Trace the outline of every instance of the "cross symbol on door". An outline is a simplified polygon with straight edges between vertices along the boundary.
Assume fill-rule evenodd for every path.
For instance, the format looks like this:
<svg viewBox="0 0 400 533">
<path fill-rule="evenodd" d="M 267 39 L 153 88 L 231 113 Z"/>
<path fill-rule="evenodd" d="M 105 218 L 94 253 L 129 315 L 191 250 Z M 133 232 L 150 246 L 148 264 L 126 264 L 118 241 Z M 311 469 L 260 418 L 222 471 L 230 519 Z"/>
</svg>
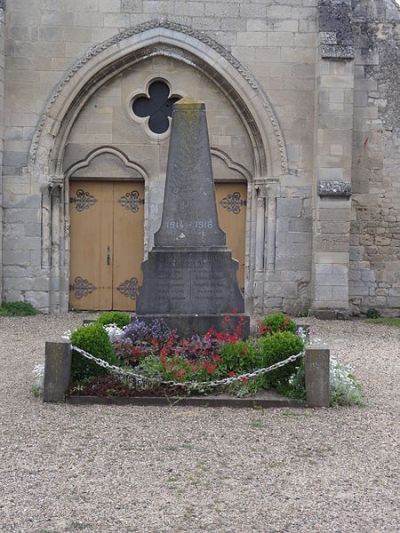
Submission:
<svg viewBox="0 0 400 533">
<path fill-rule="evenodd" d="M 173 104 L 180 100 L 181 97 L 177 96 L 170 96 L 170 88 L 163 80 L 155 80 L 150 84 L 148 89 L 149 97 L 145 96 L 138 96 L 133 102 L 132 107 L 135 115 L 142 118 L 149 117 L 148 125 L 150 130 L 154 133 L 159 134 L 165 133 L 168 129 L 170 123 L 169 119 L 172 115 Z"/>
</svg>

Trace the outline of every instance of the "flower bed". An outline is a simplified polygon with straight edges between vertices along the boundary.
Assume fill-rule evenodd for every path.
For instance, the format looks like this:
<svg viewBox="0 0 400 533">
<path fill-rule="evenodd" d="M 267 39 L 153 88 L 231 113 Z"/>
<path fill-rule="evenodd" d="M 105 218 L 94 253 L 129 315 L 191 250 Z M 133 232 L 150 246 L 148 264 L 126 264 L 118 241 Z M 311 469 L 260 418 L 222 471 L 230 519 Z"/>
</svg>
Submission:
<svg viewBox="0 0 400 533">
<path fill-rule="evenodd" d="M 109 395 L 114 390 L 118 396 L 166 394 L 177 395 L 229 393 L 240 397 L 254 394 L 261 390 L 273 389 L 295 398 L 304 398 L 304 386 L 292 385 L 291 381 L 303 364 L 301 356 L 270 372 L 249 377 L 253 372 L 270 367 L 302 352 L 304 348 L 304 339 L 294 333 L 297 328 L 296 324 L 283 314 L 271 315 L 259 323 L 259 334 L 246 340 L 242 340 L 242 322 L 233 327 L 227 316 L 225 332 L 221 332 L 211 329 L 204 335 L 194 335 L 190 338 L 181 338 L 162 321 L 157 320 L 148 325 L 134 317 L 130 323 L 122 324 L 120 315 L 114 313 L 114 322 L 119 321 L 119 325 L 104 325 L 104 315 L 96 323 L 77 329 L 71 336 L 72 345 L 106 361 L 109 365 L 120 368 L 127 374 L 134 372 L 135 378 L 131 376 L 105 377 L 107 370 L 92 361 L 82 357 L 82 353 L 73 352 L 71 394 Z"/>
<path fill-rule="evenodd" d="M 304 330 L 282 313 L 273 314 L 260 321 L 257 335 L 245 340 L 241 337 L 241 324 L 223 333 L 212 330 L 201 336 L 194 335 L 190 338 L 180 338 L 161 321 L 155 321 L 149 325 L 125 314 L 112 313 L 107 315 L 103 314 L 96 322 L 83 327 L 68 335 L 73 346 L 70 395 L 72 399 L 81 396 L 106 399 L 110 397 L 124 398 L 165 397 L 195 398 L 202 395 L 208 399 L 217 397 L 258 397 L 272 390 L 291 398 L 293 402 L 305 398 L 304 363 L 302 356 L 305 338 Z M 352 373 L 351 368 L 338 362 L 335 357 L 331 355 L 330 366 L 330 405 L 363 405 L 362 386 Z M 114 324 L 105 324 L 112 319 Z"/>
</svg>

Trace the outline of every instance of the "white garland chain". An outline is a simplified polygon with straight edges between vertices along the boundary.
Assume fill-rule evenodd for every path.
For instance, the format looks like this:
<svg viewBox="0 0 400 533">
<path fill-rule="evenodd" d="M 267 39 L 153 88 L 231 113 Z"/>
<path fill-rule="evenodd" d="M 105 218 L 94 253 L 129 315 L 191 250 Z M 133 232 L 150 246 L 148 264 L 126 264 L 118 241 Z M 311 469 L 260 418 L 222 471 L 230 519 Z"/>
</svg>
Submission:
<svg viewBox="0 0 400 533">
<path fill-rule="evenodd" d="M 125 377 L 133 378 L 140 383 L 146 382 L 160 384 L 175 387 L 188 387 L 193 388 L 212 387 L 216 387 L 224 385 L 229 385 L 233 383 L 257 377 L 273 371 L 295 361 L 304 356 L 304 352 L 293 355 L 282 361 L 276 363 L 266 368 L 259 369 L 253 372 L 218 380 L 201 382 L 191 381 L 182 382 L 168 381 L 160 379 L 148 377 L 114 365 L 110 365 L 108 362 L 96 357 L 82 349 L 72 345 L 72 349 L 86 358 L 91 361 L 115 374 Z"/>
</svg>

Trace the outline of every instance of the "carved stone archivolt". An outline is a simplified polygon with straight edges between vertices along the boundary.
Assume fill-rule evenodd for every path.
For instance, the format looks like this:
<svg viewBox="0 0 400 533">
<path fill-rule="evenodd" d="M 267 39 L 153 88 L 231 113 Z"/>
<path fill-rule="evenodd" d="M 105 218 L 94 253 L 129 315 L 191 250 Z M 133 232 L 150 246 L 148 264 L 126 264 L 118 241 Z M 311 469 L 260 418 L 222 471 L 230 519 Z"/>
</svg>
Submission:
<svg viewBox="0 0 400 533">
<path fill-rule="evenodd" d="M 239 214 L 242 208 L 247 205 L 246 199 L 243 199 L 240 192 L 234 192 L 229 194 L 220 201 L 220 205 L 225 209 L 230 212 L 234 214 Z"/>
<path fill-rule="evenodd" d="M 72 291 L 74 295 L 77 299 L 81 299 L 88 296 L 96 290 L 96 286 L 88 281 L 88 280 L 78 276 L 70 286 L 70 290 Z"/>
<path fill-rule="evenodd" d="M 126 280 L 120 284 L 117 288 L 118 291 L 123 295 L 129 298 L 130 299 L 135 300 L 139 292 L 139 286 L 138 279 L 134 277 L 131 278 L 127 280 Z"/>
<path fill-rule="evenodd" d="M 144 199 L 140 197 L 139 191 L 134 190 L 134 191 L 129 192 L 124 195 L 118 199 L 118 203 L 124 208 L 136 213 L 140 210 L 140 206 L 144 204 Z"/>
<path fill-rule="evenodd" d="M 260 167 L 257 173 L 261 175 L 280 175 L 289 173 L 286 147 L 279 122 L 271 105 L 261 86 L 242 64 L 226 49 L 206 34 L 191 27 L 162 19 L 150 21 L 123 31 L 101 43 L 92 47 L 75 63 L 57 86 L 48 101 L 39 121 L 31 146 L 31 166 L 40 176 L 40 170 L 47 165 L 46 159 L 50 154 L 52 142 L 58 143 L 54 153 L 63 150 L 64 137 L 59 132 L 59 128 L 69 128 L 66 116 L 71 108 L 71 121 L 76 117 L 79 109 L 85 105 L 87 98 L 102 85 L 103 80 L 149 57 L 160 55 L 167 55 L 195 66 L 209 77 L 223 90 L 227 92 L 235 107 L 240 110 L 243 121 L 248 124 L 253 136 L 254 147 L 258 153 L 256 159 Z M 126 41 L 123 46 L 116 48 L 122 41 Z M 69 108 L 65 102 L 72 103 Z M 121 57 L 121 50 L 126 53 Z M 58 161 L 56 156 L 51 161 Z M 60 141 L 56 140 L 60 134 Z M 47 138 L 49 134 L 53 139 Z M 76 82 L 71 81 L 76 77 Z"/>
<path fill-rule="evenodd" d="M 97 202 L 96 198 L 87 191 L 85 191 L 82 189 L 78 189 L 76 192 L 76 196 L 70 198 L 70 203 L 74 205 L 77 211 L 81 212 L 88 209 L 92 206 Z"/>
</svg>

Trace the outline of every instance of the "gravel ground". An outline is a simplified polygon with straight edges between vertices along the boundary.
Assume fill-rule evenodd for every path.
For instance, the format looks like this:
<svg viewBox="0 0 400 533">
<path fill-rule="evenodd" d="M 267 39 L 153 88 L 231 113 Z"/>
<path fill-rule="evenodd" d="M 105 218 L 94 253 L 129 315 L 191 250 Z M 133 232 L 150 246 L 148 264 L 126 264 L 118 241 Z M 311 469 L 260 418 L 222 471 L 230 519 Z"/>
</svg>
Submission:
<svg viewBox="0 0 400 533">
<path fill-rule="evenodd" d="M 344 362 L 351 363 L 365 387 L 366 407 L 313 410 L 245 410 L 173 407 L 79 406 L 43 404 L 31 395 L 32 367 L 43 360 L 44 340 L 57 340 L 62 332 L 81 323 L 86 316 L 71 313 L 59 316 L 41 316 L 26 318 L 0 318 L 1 399 L 0 404 L 0 474 L 3 491 L 0 500 L 0 531 L 11 532 L 226 532 L 400 532 L 400 389 L 400 329 L 357 322 L 329 322 L 311 321 L 318 336 L 324 339 Z"/>
</svg>

